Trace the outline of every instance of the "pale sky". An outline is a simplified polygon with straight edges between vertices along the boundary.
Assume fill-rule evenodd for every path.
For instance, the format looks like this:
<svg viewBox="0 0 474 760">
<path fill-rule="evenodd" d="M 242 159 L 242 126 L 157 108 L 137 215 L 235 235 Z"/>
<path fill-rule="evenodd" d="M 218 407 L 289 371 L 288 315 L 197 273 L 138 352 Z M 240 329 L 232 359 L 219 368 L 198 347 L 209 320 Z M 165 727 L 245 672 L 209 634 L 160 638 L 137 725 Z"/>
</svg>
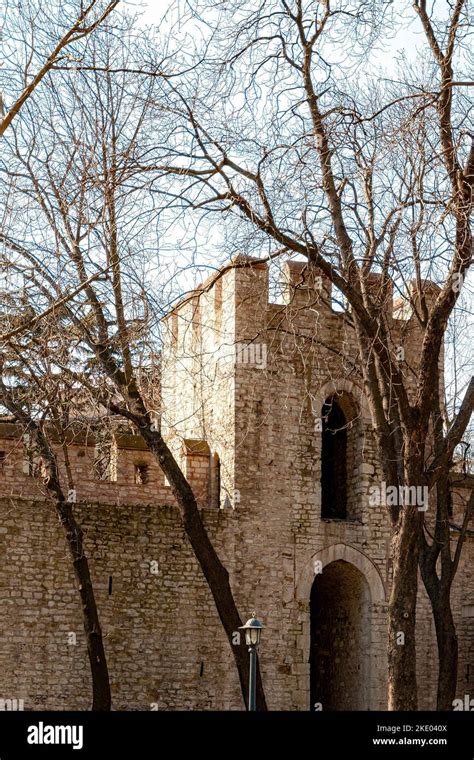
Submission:
<svg viewBox="0 0 474 760">
<path fill-rule="evenodd" d="M 388 73 L 393 67 L 393 63 L 399 54 L 404 53 L 408 58 L 413 60 L 416 56 L 418 46 L 426 44 L 419 20 L 414 11 L 412 3 L 408 0 L 394 0 L 393 5 L 401 21 L 396 36 L 384 42 L 384 49 L 377 52 L 374 58 Z M 151 0 L 151 2 L 127 2 L 127 6 L 143 13 L 143 24 L 158 24 L 163 15 L 172 5 L 175 0 Z"/>
</svg>

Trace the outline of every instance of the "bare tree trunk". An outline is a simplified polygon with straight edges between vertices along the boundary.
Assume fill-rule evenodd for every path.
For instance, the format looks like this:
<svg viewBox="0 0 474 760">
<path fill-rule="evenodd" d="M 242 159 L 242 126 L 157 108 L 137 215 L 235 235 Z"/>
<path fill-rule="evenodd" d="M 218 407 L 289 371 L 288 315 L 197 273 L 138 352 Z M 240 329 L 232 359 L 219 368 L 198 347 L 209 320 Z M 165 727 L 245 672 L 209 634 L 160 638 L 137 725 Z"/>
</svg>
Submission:
<svg viewBox="0 0 474 760">
<path fill-rule="evenodd" d="M 109 711 L 111 707 L 111 694 L 108 670 L 102 635 L 88 561 L 84 551 L 82 531 L 75 519 L 71 505 L 62 498 L 56 497 L 56 507 L 65 535 L 73 566 L 75 576 L 81 598 L 83 621 L 92 680 L 92 690 L 93 696 L 92 711 Z M 50 482 L 48 486 L 55 494 L 62 493 L 59 484 Z"/>
<path fill-rule="evenodd" d="M 424 584 L 430 600 L 435 626 L 437 643 L 438 657 L 437 711 L 452 711 L 456 692 L 458 664 L 458 643 L 455 626 L 451 610 L 450 595 L 450 586 L 438 579 L 434 566 L 430 571 L 429 553 L 424 554 L 423 549 L 420 561 L 420 567 Z"/>
<path fill-rule="evenodd" d="M 419 514 L 413 506 L 400 510 L 400 525 L 395 529 L 392 539 L 393 576 L 388 613 L 388 709 L 392 711 L 404 710 L 417 711 L 416 646 L 416 611 L 419 540 Z"/>
<path fill-rule="evenodd" d="M 452 711 L 456 692 L 458 665 L 458 642 L 448 594 L 448 599 L 437 606 L 433 608 L 437 640 L 439 669 L 437 695 L 437 711 Z"/>
<path fill-rule="evenodd" d="M 420 558 L 420 568 L 424 584 L 430 600 L 435 626 L 437 642 L 438 660 L 437 710 L 444 711 L 451 711 L 456 692 L 458 663 L 458 643 L 454 621 L 452 614 L 450 598 L 451 580 L 443 577 L 439 578 L 436 569 L 437 554 L 433 552 L 433 548 L 426 545 L 422 547 Z"/>
<path fill-rule="evenodd" d="M 239 677 L 244 703 L 248 707 L 249 678 L 250 660 L 248 649 L 242 635 L 239 645 L 235 644 L 235 634 L 243 623 L 239 614 L 230 585 L 228 572 L 220 560 L 204 527 L 193 492 L 170 451 L 158 432 L 151 431 L 151 424 L 142 418 L 138 428 L 151 450 L 155 455 L 162 469 L 172 486 L 179 508 L 184 528 L 198 562 L 206 579 L 215 603 L 217 611 L 232 650 Z M 257 660 L 256 706 L 259 711 L 267 710 L 266 702 L 259 665 Z"/>
<path fill-rule="evenodd" d="M 457 541 L 453 557 L 451 551 L 452 541 L 451 537 L 449 505 L 451 501 L 449 473 L 452 463 L 449 457 L 445 464 L 444 471 L 436 483 L 436 512 L 431 544 L 428 543 L 426 535 L 422 533 L 419 560 L 421 574 L 430 602 L 436 630 L 438 660 L 437 710 L 451 712 L 456 693 L 458 662 L 458 645 L 450 598 L 452 585 L 457 569 L 470 518 L 473 500 L 472 496 L 465 509 L 462 529 Z M 434 461 L 439 463 L 445 451 L 447 440 L 444 435 L 441 405 L 439 392 L 434 392 L 433 401 Z M 456 424 L 462 424 L 465 408 L 468 420 L 472 406 L 472 380 L 459 413 Z"/>
<path fill-rule="evenodd" d="M 458 663 L 458 643 L 454 621 L 452 614 L 450 598 L 451 581 L 446 582 L 444 578 L 439 579 L 436 569 L 436 558 L 430 548 L 422 548 L 420 559 L 420 567 L 423 581 L 429 597 L 435 626 L 438 654 L 437 710 L 444 711 L 452 710 L 456 692 Z"/>
<path fill-rule="evenodd" d="M 34 439 L 39 453 L 42 459 L 42 467 L 43 481 L 50 497 L 54 503 L 65 535 L 81 600 L 83 622 L 92 680 L 92 711 L 109 711 L 111 707 L 111 694 L 108 670 L 101 629 L 88 561 L 84 549 L 82 531 L 74 516 L 72 505 L 65 497 L 59 477 L 56 458 L 42 430 L 14 399 L 0 377 L 0 400 L 22 424 L 26 426 Z"/>
<path fill-rule="evenodd" d="M 123 371 L 118 368 L 107 344 L 95 347 L 97 357 L 127 404 L 129 412 L 108 402 L 110 410 L 131 420 L 153 453 L 172 487 L 180 512 L 184 529 L 212 594 L 218 614 L 229 642 L 237 668 L 245 705 L 248 706 L 248 694 L 250 659 L 245 643 L 235 644 L 235 635 L 242 623 L 231 589 L 228 572 L 220 560 L 203 524 L 195 496 L 187 480 L 160 433 L 155 430 L 136 382 L 122 292 L 123 285 L 116 226 L 114 189 L 115 158 L 113 158 L 111 172 L 111 187 L 107 187 L 105 194 L 110 223 L 110 256 L 114 297 L 118 328 L 118 338 L 123 359 Z M 257 710 L 267 710 L 259 668 L 257 668 Z M 104 319 L 93 290 L 89 287 L 86 291 L 94 300 L 99 323 Z M 115 144 L 111 155 L 115 156 Z"/>
</svg>

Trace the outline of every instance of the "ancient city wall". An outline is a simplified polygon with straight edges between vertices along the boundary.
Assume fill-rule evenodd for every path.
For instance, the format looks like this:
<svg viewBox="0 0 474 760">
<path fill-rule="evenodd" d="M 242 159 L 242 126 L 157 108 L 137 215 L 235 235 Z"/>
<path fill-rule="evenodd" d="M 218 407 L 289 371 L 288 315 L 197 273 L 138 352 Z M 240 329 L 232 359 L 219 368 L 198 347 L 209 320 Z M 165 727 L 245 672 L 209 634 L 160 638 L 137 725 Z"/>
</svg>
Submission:
<svg viewBox="0 0 474 760">
<path fill-rule="evenodd" d="M 266 625 L 260 660 L 270 709 L 304 710 L 310 708 L 312 640 L 316 629 L 328 642 L 337 637 L 339 650 L 318 664 L 320 681 L 338 683 L 331 698 L 339 708 L 384 709 L 386 705 L 386 612 L 391 579 L 389 529 L 384 507 L 369 503 L 370 488 L 382 480 L 367 403 L 357 367 L 357 348 L 352 329 L 343 313 L 332 310 L 329 283 L 295 262 L 287 266 L 284 303 L 269 304 L 267 266 L 242 259 L 176 307 L 167 320 L 162 375 L 162 429 L 199 497 L 203 519 L 230 574 L 232 587 L 243 618 L 255 609 Z M 122 435 L 115 438 L 114 480 L 97 480 L 93 473 L 95 441 L 71 440 L 67 444 L 74 476 L 76 514 L 84 529 L 104 632 L 116 709 L 241 709 L 242 704 L 231 654 L 200 571 L 185 538 L 173 496 L 157 464 L 137 436 Z M 83 686 L 89 680 L 78 601 L 63 539 L 54 512 L 25 463 L 25 445 L 13 427 L 3 426 L 1 496 L 2 587 L 7 601 L 2 633 L 0 691 L 25 699 L 25 708 L 88 707 Z M 321 518 L 321 410 L 327 398 L 336 397 L 347 419 L 347 519 Z M 460 643 L 458 695 L 474 694 L 474 552 L 472 538 L 466 544 L 452 597 Z M 418 613 L 419 708 L 435 707 L 436 654 L 431 613 L 422 589 Z M 415 361 L 420 333 L 413 320 L 391 318 L 391 327 L 405 347 L 407 361 Z M 467 484 L 458 484 L 452 523 L 459 521 Z M 359 661 L 348 655 L 356 636 L 363 654 Z M 319 585 L 319 577 L 332 579 L 328 586 Z"/>
</svg>

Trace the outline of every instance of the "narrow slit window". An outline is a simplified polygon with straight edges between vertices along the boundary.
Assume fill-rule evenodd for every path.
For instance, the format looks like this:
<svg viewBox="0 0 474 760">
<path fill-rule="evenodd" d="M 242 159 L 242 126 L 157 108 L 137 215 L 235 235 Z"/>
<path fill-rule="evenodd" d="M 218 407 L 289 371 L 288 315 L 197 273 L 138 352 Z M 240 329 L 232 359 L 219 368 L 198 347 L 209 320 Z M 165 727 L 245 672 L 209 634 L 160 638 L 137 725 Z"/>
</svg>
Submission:
<svg viewBox="0 0 474 760">
<path fill-rule="evenodd" d="M 344 413 L 335 399 L 331 398 L 326 401 L 322 409 L 322 442 L 321 465 L 321 518 L 347 520 L 347 422 Z"/>
<path fill-rule="evenodd" d="M 111 479 L 111 443 L 107 440 L 101 440 L 95 444 L 93 468 L 94 478 L 98 480 L 106 481 Z"/>
<path fill-rule="evenodd" d="M 35 454 L 31 442 L 29 434 L 25 434 L 23 437 L 23 456 L 22 469 L 24 474 L 30 477 L 36 477 L 39 462 L 39 458 Z"/>
<path fill-rule="evenodd" d="M 219 455 L 215 452 L 212 457 L 211 464 L 212 469 L 211 472 L 211 502 L 213 507 L 219 509 L 221 506 L 221 464 Z"/>
<path fill-rule="evenodd" d="M 146 485 L 149 481 L 149 468 L 147 464 L 135 464 L 135 485 Z"/>
<path fill-rule="evenodd" d="M 221 277 L 215 282 L 214 289 L 214 295 L 215 317 L 215 324 L 216 330 L 218 333 L 221 329 L 222 321 L 222 279 Z"/>
<path fill-rule="evenodd" d="M 178 316 L 176 312 L 173 312 L 171 316 L 171 346 L 176 347 L 178 342 Z"/>
</svg>

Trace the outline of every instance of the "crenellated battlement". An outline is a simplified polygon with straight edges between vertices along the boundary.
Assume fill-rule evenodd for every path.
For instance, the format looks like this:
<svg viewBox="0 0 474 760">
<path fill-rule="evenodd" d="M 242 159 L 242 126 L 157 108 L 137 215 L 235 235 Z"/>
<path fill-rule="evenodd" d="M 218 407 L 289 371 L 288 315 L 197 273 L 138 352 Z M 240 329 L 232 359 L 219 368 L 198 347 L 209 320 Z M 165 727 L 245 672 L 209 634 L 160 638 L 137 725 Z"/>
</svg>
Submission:
<svg viewBox="0 0 474 760">
<path fill-rule="evenodd" d="M 274 304 L 269 297 L 269 269 L 266 262 L 256 258 L 239 255 L 232 262 L 210 277 L 191 293 L 176 304 L 165 321 L 165 347 L 169 350 L 178 346 L 186 351 L 192 352 L 193 340 L 201 329 L 213 331 L 217 342 L 238 342 L 249 337 L 252 332 L 263 331 L 273 322 L 276 314 L 286 323 L 304 320 L 323 327 L 326 321 L 333 329 L 335 322 L 343 322 L 346 316 L 340 307 L 334 308 L 332 283 L 320 269 L 309 262 L 289 260 L 284 264 L 281 275 L 282 303 Z M 396 291 L 393 281 L 380 273 L 371 272 L 366 279 L 363 297 L 368 298 L 382 311 L 393 328 L 402 330 L 406 336 L 421 330 L 418 317 L 422 316 L 416 282 L 412 281 L 408 284 L 405 296 Z M 428 280 L 422 280 L 423 298 L 428 308 L 432 307 L 440 291 L 439 286 Z"/>
<path fill-rule="evenodd" d="M 77 429 L 67 431 L 61 443 L 53 433 L 49 436 L 57 459 L 62 487 L 70 502 L 77 503 L 129 504 L 176 505 L 175 498 L 155 458 L 139 435 L 116 433 L 112 435 L 105 465 L 103 449 L 98 450 L 98 441 L 93 432 Z M 19 425 L 0 421 L 0 480 L 2 497 L 42 500 L 47 498 L 47 491 L 42 480 L 41 459 L 35 454 L 28 436 L 23 433 Z M 186 474 L 195 492 L 200 505 L 209 506 L 209 479 L 210 461 L 204 450 L 207 445 L 203 443 L 198 457 L 184 442 L 183 453 Z"/>
</svg>

